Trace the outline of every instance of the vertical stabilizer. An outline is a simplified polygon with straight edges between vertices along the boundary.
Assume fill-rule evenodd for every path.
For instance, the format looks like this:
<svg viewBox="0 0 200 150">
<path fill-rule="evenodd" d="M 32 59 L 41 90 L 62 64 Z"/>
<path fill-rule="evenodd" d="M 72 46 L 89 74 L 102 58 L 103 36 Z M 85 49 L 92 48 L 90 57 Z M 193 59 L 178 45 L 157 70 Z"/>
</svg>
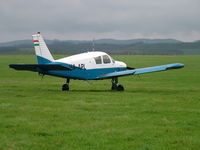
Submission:
<svg viewBox="0 0 200 150">
<path fill-rule="evenodd" d="M 34 44 L 35 52 L 35 53 L 37 57 L 38 64 L 44 64 L 49 63 L 54 61 L 54 60 L 44 40 L 41 34 L 39 33 L 41 32 L 36 33 L 38 34 L 32 35 Z"/>
</svg>

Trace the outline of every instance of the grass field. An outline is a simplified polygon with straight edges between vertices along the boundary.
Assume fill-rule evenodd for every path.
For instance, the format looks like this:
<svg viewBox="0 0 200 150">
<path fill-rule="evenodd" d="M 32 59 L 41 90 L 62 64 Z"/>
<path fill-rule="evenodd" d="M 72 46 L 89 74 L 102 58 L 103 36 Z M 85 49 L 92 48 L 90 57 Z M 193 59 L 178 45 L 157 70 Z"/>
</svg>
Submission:
<svg viewBox="0 0 200 150">
<path fill-rule="evenodd" d="M 66 81 L 60 78 L 45 76 L 43 79 L 35 73 L 29 72 L 20 72 L 8 68 L 8 64 L 13 63 L 35 63 L 35 56 L 29 55 L 26 56 L 0 55 L 0 150 L 198 150 L 200 147 L 200 56 L 112 56 L 116 59 L 124 61 L 130 66 L 137 68 L 179 62 L 185 64 L 185 68 L 181 69 L 155 73 L 138 76 L 129 76 L 119 78 L 119 82 L 125 87 L 125 92 L 114 92 L 110 91 L 111 84 L 110 80 L 95 81 L 89 82 L 76 80 L 72 80 L 71 85 L 71 91 L 67 92 L 61 92 L 61 85 Z M 63 56 L 56 56 L 58 58 Z"/>
</svg>

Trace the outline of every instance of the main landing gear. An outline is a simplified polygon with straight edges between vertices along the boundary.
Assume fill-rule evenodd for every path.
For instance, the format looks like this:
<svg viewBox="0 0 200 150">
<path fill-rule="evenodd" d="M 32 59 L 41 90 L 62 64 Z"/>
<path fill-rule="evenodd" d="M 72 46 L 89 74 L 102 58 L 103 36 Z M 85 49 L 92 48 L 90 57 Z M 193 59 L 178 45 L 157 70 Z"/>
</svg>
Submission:
<svg viewBox="0 0 200 150">
<path fill-rule="evenodd" d="M 66 84 L 63 84 L 62 89 L 62 91 L 69 91 L 69 86 L 70 80 L 71 79 L 67 78 Z"/>
<path fill-rule="evenodd" d="M 124 87 L 122 85 L 118 84 L 118 79 L 116 76 L 114 79 L 113 77 L 111 83 L 112 81 L 112 85 L 111 90 L 122 91 L 124 91 Z"/>
<path fill-rule="evenodd" d="M 118 78 L 116 77 L 114 78 L 112 78 L 112 85 L 111 90 L 116 91 L 124 91 L 124 87 L 122 85 L 118 84 Z M 62 89 L 62 91 L 69 91 L 69 87 L 70 79 L 68 78 L 67 77 L 66 84 L 63 84 Z"/>
</svg>

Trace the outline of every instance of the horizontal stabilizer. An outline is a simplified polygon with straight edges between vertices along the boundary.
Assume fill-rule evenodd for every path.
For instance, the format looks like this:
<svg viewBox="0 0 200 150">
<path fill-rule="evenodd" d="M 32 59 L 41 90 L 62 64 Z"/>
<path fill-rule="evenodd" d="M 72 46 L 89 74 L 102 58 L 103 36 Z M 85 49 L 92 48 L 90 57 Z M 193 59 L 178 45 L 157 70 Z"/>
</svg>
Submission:
<svg viewBox="0 0 200 150">
<path fill-rule="evenodd" d="M 49 71 L 64 70 L 72 70 L 72 68 L 68 66 L 64 66 L 60 64 L 10 64 L 9 67 L 17 70 L 26 70 L 30 71 L 39 72 L 40 70 L 43 71 Z"/>
</svg>

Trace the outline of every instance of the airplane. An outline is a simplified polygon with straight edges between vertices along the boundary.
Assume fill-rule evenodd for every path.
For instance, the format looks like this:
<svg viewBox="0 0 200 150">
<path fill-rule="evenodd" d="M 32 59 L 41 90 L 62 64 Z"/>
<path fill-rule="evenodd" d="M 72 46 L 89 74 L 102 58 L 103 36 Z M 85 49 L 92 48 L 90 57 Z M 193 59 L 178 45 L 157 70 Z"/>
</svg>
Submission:
<svg viewBox="0 0 200 150">
<path fill-rule="evenodd" d="M 163 65 L 137 69 L 129 67 L 123 62 L 114 60 L 111 56 L 104 52 L 98 51 L 94 51 L 86 52 L 74 55 L 59 59 L 55 60 L 52 56 L 40 32 L 36 32 L 38 34 L 32 35 L 34 46 L 38 64 L 10 64 L 9 67 L 18 70 L 24 70 L 36 72 L 42 75 L 48 75 L 65 78 L 66 79 L 66 83 L 62 85 L 62 91 L 69 91 L 69 84 L 71 79 L 88 80 L 92 80 L 111 79 L 112 85 L 110 90 L 119 91 L 124 91 L 124 87 L 118 83 L 118 77 L 130 75 L 136 75 L 154 72 L 170 70 L 171 69 L 176 69 L 183 68 L 184 64 L 179 63 L 169 64 Z"/>
</svg>

